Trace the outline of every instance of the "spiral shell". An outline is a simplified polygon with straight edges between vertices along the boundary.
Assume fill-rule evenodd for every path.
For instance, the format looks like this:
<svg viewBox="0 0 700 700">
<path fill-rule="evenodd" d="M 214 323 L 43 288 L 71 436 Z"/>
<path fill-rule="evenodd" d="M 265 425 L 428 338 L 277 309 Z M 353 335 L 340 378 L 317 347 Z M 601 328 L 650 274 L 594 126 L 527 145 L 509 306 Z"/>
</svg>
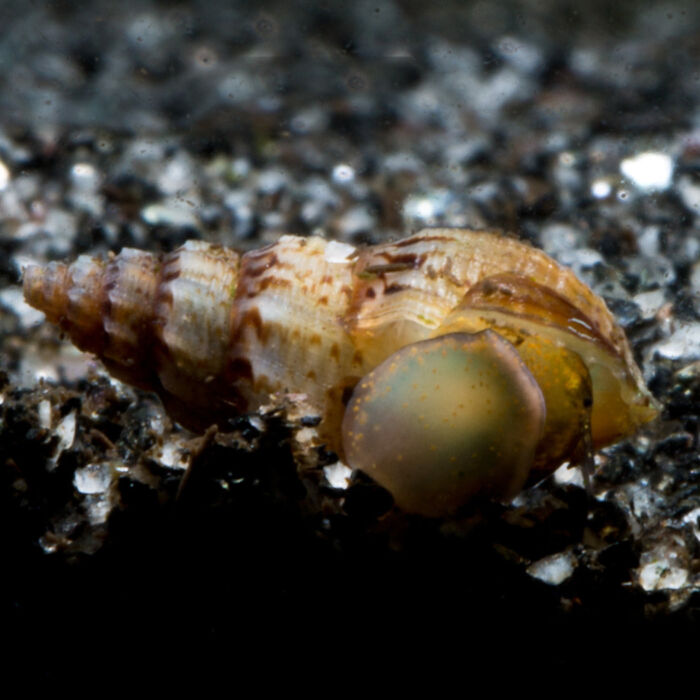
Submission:
<svg viewBox="0 0 700 700">
<path fill-rule="evenodd" d="M 27 301 L 64 330 L 78 347 L 98 355 L 116 378 L 159 394 L 175 418 L 188 427 L 201 429 L 236 414 L 254 410 L 278 392 L 304 393 L 321 414 L 320 437 L 352 466 L 364 470 L 393 493 L 399 507 L 432 516 L 454 511 L 475 494 L 510 495 L 520 489 L 532 470 L 549 470 L 566 460 L 581 458 L 586 442 L 598 448 L 629 434 L 656 415 L 655 402 L 645 387 L 625 337 L 602 300 L 569 271 L 535 248 L 496 234 L 457 229 L 430 229 L 396 242 L 361 248 L 316 237 L 283 236 L 274 244 L 242 255 L 217 245 L 193 241 L 164 256 L 128 249 L 104 261 L 82 256 L 70 265 L 56 263 L 24 270 L 24 291 Z"/>
</svg>

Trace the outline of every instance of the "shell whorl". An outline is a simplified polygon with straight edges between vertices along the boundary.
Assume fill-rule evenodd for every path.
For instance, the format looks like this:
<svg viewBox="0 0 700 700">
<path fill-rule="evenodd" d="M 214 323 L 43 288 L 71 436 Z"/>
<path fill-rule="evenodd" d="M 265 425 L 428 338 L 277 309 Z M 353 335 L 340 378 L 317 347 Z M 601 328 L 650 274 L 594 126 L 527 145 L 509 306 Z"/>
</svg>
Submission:
<svg viewBox="0 0 700 700">
<path fill-rule="evenodd" d="M 44 311 L 48 320 L 60 326 L 80 349 L 97 355 L 105 361 L 123 365 L 125 371 L 136 364 L 139 348 L 144 346 L 152 329 L 153 303 L 158 283 L 157 274 L 158 262 L 152 254 L 125 248 L 119 256 L 114 256 L 106 261 L 82 255 L 71 264 L 51 263 L 45 268 L 32 266 L 25 269 L 23 281 L 25 297 L 30 304 Z"/>
<path fill-rule="evenodd" d="M 160 255 L 127 248 L 105 260 L 80 255 L 72 264 L 52 263 L 45 267 L 31 266 L 25 269 L 23 277 L 24 294 L 29 304 L 43 311 L 49 320 L 60 327 L 78 348 L 97 355 L 116 378 L 140 388 L 157 392 L 179 420 L 189 415 L 202 417 L 188 422 L 193 428 L 207 422 L 217 410 L 206 387 L 207 379 L 221 374 L 229 342 L 231 307 L 237 284 L 239 255 L 229 249 L 197 241 L 189 241 L 171 254 Z M 194 412 L 186 411 L 189 401 Z"/>
</svg>

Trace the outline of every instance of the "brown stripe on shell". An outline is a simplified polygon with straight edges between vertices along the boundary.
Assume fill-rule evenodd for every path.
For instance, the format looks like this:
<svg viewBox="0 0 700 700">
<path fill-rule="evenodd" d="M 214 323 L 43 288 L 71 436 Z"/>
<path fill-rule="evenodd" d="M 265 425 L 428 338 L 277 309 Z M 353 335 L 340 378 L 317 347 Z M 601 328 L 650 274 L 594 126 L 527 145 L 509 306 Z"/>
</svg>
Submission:
<svg viewBox="0 0 700 700">
<path fill-rule="evenodd" d="M 422 233 L 418 233 L 413 236 L 391 243 L 396 248 L 401 248 L 408 247 L 417 243 L 423 243 L 430 242 L 439 244 L 450 240 L 450 236 L 434 235 Z"/>
</svg>

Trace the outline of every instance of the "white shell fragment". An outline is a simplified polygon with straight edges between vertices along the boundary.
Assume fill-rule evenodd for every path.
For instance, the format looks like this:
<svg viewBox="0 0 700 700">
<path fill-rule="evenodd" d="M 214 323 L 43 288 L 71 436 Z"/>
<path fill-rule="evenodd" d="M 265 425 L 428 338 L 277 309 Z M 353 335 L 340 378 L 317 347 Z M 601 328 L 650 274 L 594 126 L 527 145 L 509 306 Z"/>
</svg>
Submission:
<svg viewBox="0 0 700 700">
<path fill-rule="evenodd" d="M 527 572 L 533 577 L 549 585 L 555 586 L 561 584 L 573 575 L 576 565 L 576 559 L 574 555 L 571 551 L 565 551 L 545 557 L 535 562 L 528 567 Z"/>
</svg>

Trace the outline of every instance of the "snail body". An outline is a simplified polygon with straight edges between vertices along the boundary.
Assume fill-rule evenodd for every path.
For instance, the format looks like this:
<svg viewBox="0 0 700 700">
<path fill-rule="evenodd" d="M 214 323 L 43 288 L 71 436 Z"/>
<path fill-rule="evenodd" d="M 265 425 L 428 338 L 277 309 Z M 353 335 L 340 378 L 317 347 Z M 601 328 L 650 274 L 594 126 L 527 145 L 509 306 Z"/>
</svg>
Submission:
<svg viewBox="0 0 700 700">
<path fill-rule="evenodd" d="M 403 240 L 362 248 L 314 237 L 283 236 L 276 243 L 242 255 L 220 246 L 193 240 L 163 256 L 127 249 L 105 261 L 82 256 L 70 265 L 56 263 L 24 270 L 24 291 L 27 301 L 60 326 L 80 349 L 96 354 L 116 378 L 159 394 L 169 412 L 185 426 L 200 430 L 227 417 L 256 409 L 277 392 L 304 393 L 322 417 L 319 436 L 353 467 L 363 470 L 391 491 L 400 508 L 432 516 L 453 512 L 475 495 L 510 496 L 518 491 L 530 475 L 582 457 L 584 450 L 609 444 L 629 434 L 656 415 L 655 403 L 645 386 L 624 335 L 602 300 L 565 268 L 534 247 L 495 234 L 458 229 L 428 229 Z"/>
</svg>

